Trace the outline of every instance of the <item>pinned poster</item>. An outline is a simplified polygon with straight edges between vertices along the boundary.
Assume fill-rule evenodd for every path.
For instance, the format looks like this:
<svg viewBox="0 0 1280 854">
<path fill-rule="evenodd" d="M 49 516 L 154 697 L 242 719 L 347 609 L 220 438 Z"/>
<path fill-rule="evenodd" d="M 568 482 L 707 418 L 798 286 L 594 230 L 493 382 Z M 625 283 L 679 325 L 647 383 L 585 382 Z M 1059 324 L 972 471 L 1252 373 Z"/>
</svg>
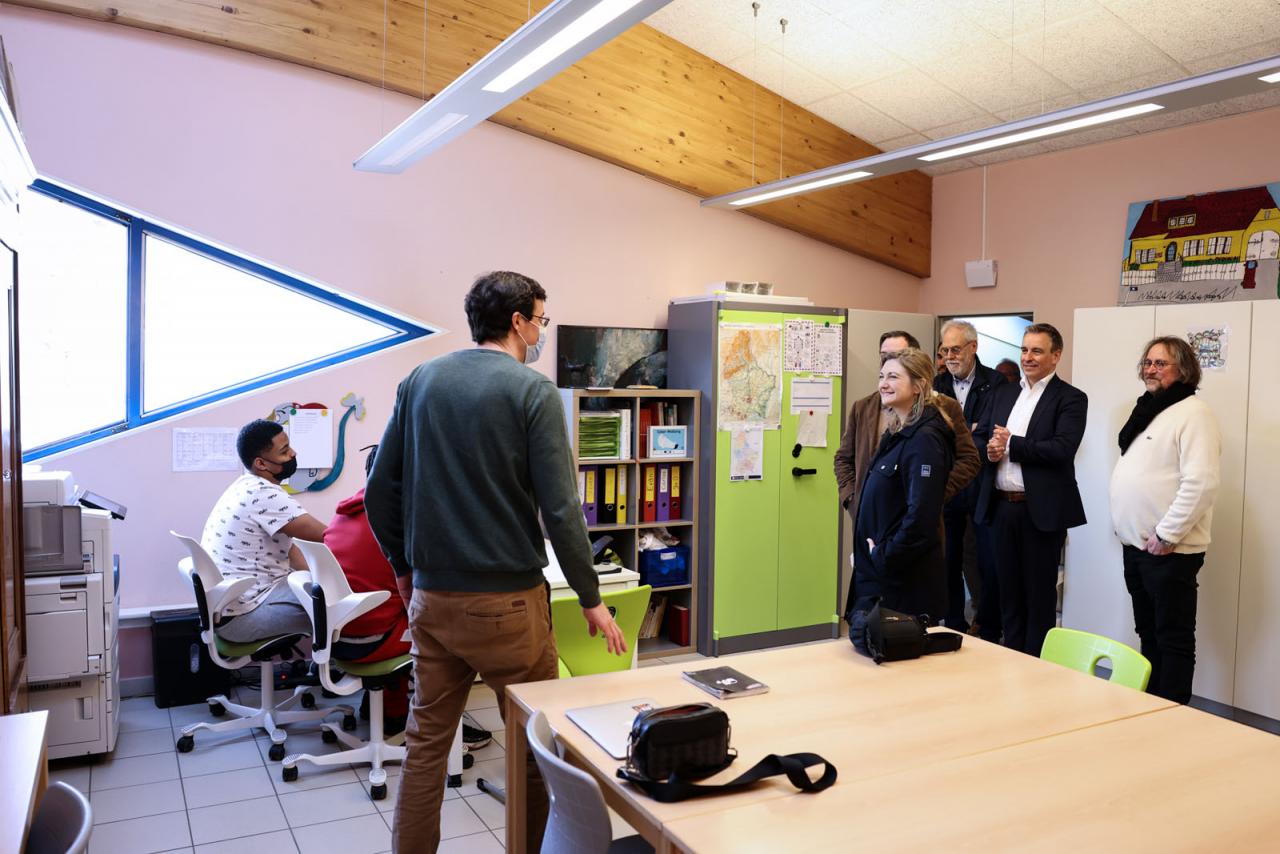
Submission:
<svg viewBox="0 0 1280 854">
<path fill-rule="evenodd" d="M 214 471 L 237 471 L 243 468 L 236 449 L 236 444 L 239 428 L 174 428 L 172 436 L 172 472 Z"/>
<path fill-rule="evenodd" d="M 844 362 L 843 355 L 843 327 L 838 325 L 816 327 L 813 336 L 811 373 L 828 376 L 842 376 Z"/>
<path fill-rule="evenodd" d="M 732 429 L 730 439 L 730 481 L 758 481 L 763 479 L 763 457 L 764 433 L 763 428 Z"/>
<path fill-rule="evenodd" d="M 797 444 L 805 447 L 822 448 L 827 447 L 827 430 L 829 415 L 806 411 L 799 414 L 798 419 Z"/>
<path fill-rule="evenodd" d="M 297 454 L 297 462 L 300 469 L 319 469 L 332 468 L 334 463 L 333 423 L 332 409 L 300 408 L 291 409 L 286 427 L 290 445 Z"/>
<path fill-rule="evenodd" d="M 783 370 L 789 372 L 808 372 L 812 370 L 815 325 L 813 321 L 792 319 L 784 321 L 784 343 Z"/>
<path fill-rule="evenodd" d="M 833 387 L 832 380 L 828 377 L 793 377 L 791 381 L 790 412 L 793 416 L 807 412 L 828 415 L 832 413 Z"/>
</svg>

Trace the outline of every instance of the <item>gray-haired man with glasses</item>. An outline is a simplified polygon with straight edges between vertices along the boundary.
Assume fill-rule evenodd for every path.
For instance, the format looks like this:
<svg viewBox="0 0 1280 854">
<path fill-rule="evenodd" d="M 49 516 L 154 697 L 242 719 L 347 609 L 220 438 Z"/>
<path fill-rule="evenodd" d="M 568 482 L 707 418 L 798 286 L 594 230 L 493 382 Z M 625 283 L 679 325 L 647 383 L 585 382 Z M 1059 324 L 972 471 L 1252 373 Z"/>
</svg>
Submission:
<svg viewBox="0 0 1280 854">
<path fill-rule="evenodd" d="M 1221 435 L 1212 407 L 1196 396 L 1202 369 L 1191 346 L 1180 338 L 1165 335 L 1147 343 L 1136 372 L 1146 388 L 1119 434 L 1121 454 L 1111 477 L 1110 500 L 1113 526 L 1123 545 L 1124 578 L 1133 601 L 1135 623 L 1143 654 L 1153 665 L 1148 692 L 1185 704 L 1191 696 L 1195 659 L 1195 621 L 1197 602 L 1197 577 L 1209 545 L 1213 506 L 1220 480 Z"/>
</svg>

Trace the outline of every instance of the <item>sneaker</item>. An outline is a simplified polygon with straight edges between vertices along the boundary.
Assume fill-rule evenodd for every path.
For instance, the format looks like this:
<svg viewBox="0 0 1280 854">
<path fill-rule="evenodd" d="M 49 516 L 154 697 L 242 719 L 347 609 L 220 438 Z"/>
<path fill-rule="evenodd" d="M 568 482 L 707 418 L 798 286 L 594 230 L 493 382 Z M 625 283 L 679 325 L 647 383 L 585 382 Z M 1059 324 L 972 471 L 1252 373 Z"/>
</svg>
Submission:
<svg viewBox="0 0 1280 854">
<path fill-rule="evenodd" d="M 463 722 L 463 740 L 464 746 L 470 750 L 479 750 L 489 745 L 492 741 L 492 735 L 490 731 L 475 727 Z"/>
</svg>

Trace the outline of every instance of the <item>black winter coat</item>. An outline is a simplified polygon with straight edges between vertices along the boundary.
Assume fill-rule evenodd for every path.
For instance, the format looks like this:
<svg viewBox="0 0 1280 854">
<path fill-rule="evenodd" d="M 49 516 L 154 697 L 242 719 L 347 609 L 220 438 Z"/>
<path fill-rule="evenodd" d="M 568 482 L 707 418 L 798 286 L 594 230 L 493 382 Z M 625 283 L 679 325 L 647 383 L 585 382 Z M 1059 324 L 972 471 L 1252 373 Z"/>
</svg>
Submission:
<svg viewBox="0 0 1280 854">
<path fill-rule="evenodd" d="M 854 542 L 854 575 L 847 610 L 863 610 L 877 596 L 885 607 L 913 615 L 926 614 L 938 620 L 947 613 L 948 598 L 940 521 L 946 484 L 954 459 L 954 433 L 935 406 L 928 406 L 920 419 L 895 434 L 888 434 L 882 439 L 860 495 Z M 866 543 L 869 537 L 876 544 L 873 552 Z"/>
</svg>

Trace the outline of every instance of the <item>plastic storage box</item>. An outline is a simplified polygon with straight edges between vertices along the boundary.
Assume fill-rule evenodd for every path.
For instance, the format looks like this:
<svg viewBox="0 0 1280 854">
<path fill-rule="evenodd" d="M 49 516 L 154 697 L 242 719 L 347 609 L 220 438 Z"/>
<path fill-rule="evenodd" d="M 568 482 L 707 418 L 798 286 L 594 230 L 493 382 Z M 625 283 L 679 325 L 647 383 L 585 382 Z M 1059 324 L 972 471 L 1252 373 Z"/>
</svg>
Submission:
<svg viewBox="0 0 1280 854">
<path fill-rule="evenodd" d="M 658 588 L 690 584 L 689 562 L 690 550 L 686 544 L 655 550 L 639 551 L 639 571 L 642 583 Z"/>
</svg>

